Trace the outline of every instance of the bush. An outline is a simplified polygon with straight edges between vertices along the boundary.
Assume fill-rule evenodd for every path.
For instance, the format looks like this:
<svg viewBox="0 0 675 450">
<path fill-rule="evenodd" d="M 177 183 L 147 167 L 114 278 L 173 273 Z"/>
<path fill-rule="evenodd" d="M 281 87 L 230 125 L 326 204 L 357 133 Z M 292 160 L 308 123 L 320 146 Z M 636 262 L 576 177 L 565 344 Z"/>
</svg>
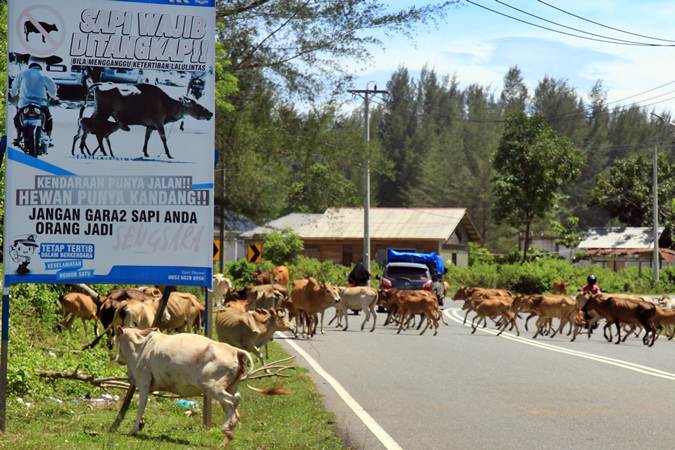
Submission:
<svg viewBox="0 0 675 450">
<path fill-rule="evenodd" d="M 265 259 L 276 265 L 289 264 L 295 263 L 302 252 L 304 248 L 303 241 L 296 233 L 289 229 L 285 229 L 280 233 L 270 233 L 265 235 L 263 241 L 264 253 Z"/>
<path fill-rule="evenodd" d="M 580 267 L 559 259 L 541 258 L 541 259 L 524 263 L 494 264 L 476 262 L 472 267 L 464 268 L 449 266 L 445 278 L 455 289 L 462 285 L 488 287 L 509 289 L 519 293 L 543 293 L 551 290 L 553 281 L 560 280 L 566 283 L 570 295 L 586 283 L 586 278 L 591 272 L 597 276 L 600 287 L 606 292 L 627 292 L 645 294 L 675 293 L 675 267 L 670 266 L 662 269 L 659 283 L 654 286 L 650 270 L 643 269 L 641 273 L 637 268 L 630 268 L 617 272 L 598 266 L 588 266 Z"/>
</svg>

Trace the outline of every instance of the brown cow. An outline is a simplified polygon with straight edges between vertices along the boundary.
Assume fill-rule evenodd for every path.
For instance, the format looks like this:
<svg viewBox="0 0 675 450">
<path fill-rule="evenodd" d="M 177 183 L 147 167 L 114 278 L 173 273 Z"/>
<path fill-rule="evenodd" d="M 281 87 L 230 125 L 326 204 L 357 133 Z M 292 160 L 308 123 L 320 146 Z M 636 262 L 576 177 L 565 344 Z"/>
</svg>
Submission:
<svg viewBox="0 0 675 450">
<path fill-rule="evenodd" d="M 576 300 L 565 295 L 522 295 L 515 298 L 513 304 L 514 311 L 530 312 L 530 317 L 536 314 L 540 317 L 537 321 L 537 331 L 533 337 L 534 339 L 543 332 L 545 326 L 551 324 L 553 318 L 557 318 L 561 321 L 558 329 L 553 331 L 551 337 L 562 331 L 566 324 L 570 323 L 570 333 L 574 332 L 572 339 L 574 342 L 579 330 L 575 323 L 578 308 Z"/>
<path fill-rule="evenodd" d="M 97 310 L 97 305 L 93 299 L 88 295 L 76 292 L 70 292 L 58 298 L 63 310 L 64 325 L 72 336 L 72 324 L 75 319 L 79 317 L 82 321 L 85 335 L 87 335 L 86 321 L 93 320 L 94 334 L 98 336 L 98 319 L 96 314 Z"/>
<path fill-rule="evenodd" d="M 566 284 L 562 281 L 558 280 L 554 280 L 552 284 L 552 292 L 553 294 L 566 295 L 567 293 L 567 289 Z"/>
<path fill-rule="evenodd" d="M 337 288 L 328 283 L 319 283 L 313 276 L 306 279 L 295 280 L 293 283 L 293 289 L 290 295 L 290 300 L 296 312 L 296 324 L 303 323 L 303 333 L 308 337 L 312 337 L 316 332 L 316 327 L 319 313 L 321 316 L 321 323 L 320 332 L 324 335 L 323 326 L 323 320 L 325 309 L 336 304 L 340 301 L 339 293 Z M 301 312 L 305 315 L 304 320 L 301 316 Z"/>
<path fill-rule="evenodd" d="M 246 298 L 248 301 L 250 310 L 260 308 L 267 309 L 279 306 L 283 300 L 287 297 L 288 293 L 286 287 L 278 284 L 266 284 L 253 286 L 246 289 Z"/>
<path fill-rule="evenodd" d="M 187 328 L 193 331 L 199 329 L 205 308 L 195 295 L 187 292 L 181 292 L 175 291 L 170 293 L 166 307 L 166 311 L 169 315 L 164 315 L 159 325 L 160 330 L 171 330 L 179 332 L 184 332 Z M 146 288 L 145 293 L 153 296 L 155 304 L 158 306 L 161 299 L 162 293 L 158 288 Z"/>
<path fill-rule="evenodd" d="M 512 299 L 512 294 L 509 290 L 494 288 L 468 287 L 460 287 L 453 297 L 453 300 L 465 300 L 461 310 L 467 310 L 462 324 L 466 324 L 467 319 L 470 312 L 475 310 L 475 306 L 483 300 L 489 298 L 496 296 Z"/>
<path fill-rule="evenodd" d="M 600 314 L 607 322 L 605 329 L 609 328 L 613 323 L 616 327 L 617 331 L 617 339 L 616 344 L 622 343 L 621 334 L 621 323 L 633 324 L 638 323 L 646 330 L 645 336 L 643 338 L 643 344 L 652 346 L 656 338 L 656 328 L 654 325 L 654 320 L 656 316 L 656 308 L 653 304 L 642 301 L 640 298 L 621 298 L 613 296 L 605 299 L 600 295 L 595 295 L 588 298 L 583 308 L 583 311 L 594 310 Z"/>
<path fill-rule="evenodd" d="M 482 319 L 485 324 L 487 316 L 492 319 L 496 317 L 501 317 L 502 321 L 497 337 L 504 331 L 510 323 L 516 330 L 518 336 L 519 334 L 518 326 L 515 320 L 516 316 L 512 309 L 513 299 L 509 297 L 499 296 L 493 296 L 482 299 L 474 308 L 476 314 L 472 320 L 472 334 L 474 334 Z"/>
<path fill-rule="evenodd" d="M 217 312 L 215 320 L 218 340 L 253 353 L 264 364 L 262 355 L 259 350 L 259 346 L 266 345 L 276 331 L 291 331 L 295 333 L 295 329 L 286 317 L 286 313 L 283 308 L 263 309 L 252 311 L 241 311 L 234 307 L 228 307 Z"/>
<path fill-rule="evenodd" d="M 288 267 L 282 265 L 274 268 L 272 274 L 273 272 L 273 279 L 274 283 L 283 286 L 288 286 L 290 279 Z"/>
<path fill-rule="evenodd" d="M 434 336 L 438 334 L 438 329 L 440 316 L 440 312 L 437 300 L 435 296 L 427 291 L 414 291 L 398 290 L 389 296 L 393 303 L 397 304 L 397 309 L 400 317 L 399 327 L 397 333 L 399 335 L 403 327 L 407 322 L 417 314 L 421 314 L 427 319 L 426 324 L 420 335 L 424 334 L 430 324 L 434 327 Z"/>
</svg>

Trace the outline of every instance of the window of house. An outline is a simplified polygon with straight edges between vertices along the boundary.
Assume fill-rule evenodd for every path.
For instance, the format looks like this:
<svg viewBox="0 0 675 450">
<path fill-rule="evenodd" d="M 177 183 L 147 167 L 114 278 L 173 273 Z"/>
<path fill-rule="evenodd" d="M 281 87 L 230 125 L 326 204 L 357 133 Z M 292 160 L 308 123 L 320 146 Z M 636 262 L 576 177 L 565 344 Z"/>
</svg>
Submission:
<svg viewBox="0 0 675 450">
<path fill-rule="evenodd" d="M 457 256 L 457 253 L 452 253 L 451 256 L 451 260 L 454 266 L 455 265 L 456 267 L 458 258 Z"/>
<path fill-rule="evenodd" d="M 304 250 L 304 255 L 309 258 L 310 258 L 320 259 L 321 251 L 320 253 L 320 248 L 319 246 L 311 245 L 309 246 L 305 245 Z"/>
</svg>

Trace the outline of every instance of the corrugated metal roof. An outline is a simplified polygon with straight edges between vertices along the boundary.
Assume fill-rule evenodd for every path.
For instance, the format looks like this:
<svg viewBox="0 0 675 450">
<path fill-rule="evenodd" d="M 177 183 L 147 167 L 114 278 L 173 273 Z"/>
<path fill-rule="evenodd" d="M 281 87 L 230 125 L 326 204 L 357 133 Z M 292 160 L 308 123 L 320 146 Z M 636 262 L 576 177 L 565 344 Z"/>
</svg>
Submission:
<svg viewBox="0 0 675 450">
<path fill-rule="evenodd" d="M 259 226 L 246 232 L 241 234 L 241 237 L 246 238 L 251 238 L 260 235 L 280 231 L 286 228 L 290 228 L 297 231 L 301 227 L 315 221 L 322 216 L 322 214 L 300 213 L 291 213 L 269 222 L 262 226 Z"/>
<path fill-rule="evenodd" d="M 651 227 L 617 227 L 613 228 L 590 228 L 587 232 L 585 237 L 578 247 L 582 249 L 649 249 L 653 248 L 653 233 Z M 665 229 L 659 227 L 658 231 L 659 237 Z"/>
<path fill-rule="evenodd" d="M 370 208 L 370 239 L 412 239 L 447 240 L 454 232 L 457 226 L 464 220 L 472 240 L 479 240 L 480 236 L 471 222 L 464 208 Z M 364 213 L 362 208 L 330 208 L 316 220 L 294 230 L 304 239 L 359 239 L 363 237 L 364 219 Z"/>
</svg>

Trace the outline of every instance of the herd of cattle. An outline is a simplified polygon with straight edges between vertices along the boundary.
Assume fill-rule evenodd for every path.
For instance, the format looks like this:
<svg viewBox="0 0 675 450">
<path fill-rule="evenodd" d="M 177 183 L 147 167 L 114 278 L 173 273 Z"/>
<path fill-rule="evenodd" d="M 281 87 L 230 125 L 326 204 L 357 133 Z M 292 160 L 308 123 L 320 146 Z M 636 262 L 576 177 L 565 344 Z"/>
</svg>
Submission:
<svg viewBox="0 0 675 450">
<path fill-rule="evenodd" d="M 613 342 L 612 327 L 616 328 L 616 344 L 624 342 L 633 332 L 637 338 L 644 332 L 642 339 L 645 345 L 652 346 L 662 330 L 666 330 L 670 340 L 675 333 L 675 308 L 668 297 L 656 298 L 626 294 L 610 293 L 593 294 L 580 292 L 576 297 L 560 294 L 514 295 L 508 290 L 472 287 L 461 287 L 452 299 L 464 302 L 461 310 L 466 310 L 464 324 L 470 313 L 475 312 L 471 325 L 473 334 L 481 323 L 486 327 L 488 317 L 496 322 L 500 335 L 508 326 L 520 334 L 516 320 L 520 313 L 528 314 L 524 324 L 527 331 L 530 318 L 537 317 L 535 338 L 540 335 L 549 335 L 553 337 L 564 330 L 565 326 L 569 326 L 567 336 L 572 335 L 571 341 L 575 340 L 577 335 L 586 329 L 589 337 L 598 326 L 600 321 L 604 319 L 603 335 L 609 342 Z M 557 329 L 553 325 L 553 319 L 558 319 Z M 622 329 L 624 333 L 623 339 L 621 335 Z"/>
<path fill-rule="evenodd" d="M 418 329 L 425 324 L 422 334 L 431 326 L 437 335 L 440 321 L 445 322 L 435 294 L 430 291 L 379 290 L 368 287 L 339 287 L 310 278 L 289 281 L 288 268 L 281 266 L 275 269 L 271 280 L 239 290 L 222 274 L 214 274 L 212 296 L 215 300 L 214 317 L 217 341 L 184 331 L 198 332 L 203 323 L 205 308 L 194 294 L 183 292 L 171 292 L 157 329 L 153 327 L 163 293 L 159 287 L 116 288 L 106 297 L 95 299 L 78 291 L 60 297 L 64 315 L 64 325 L 69 329 L 76 318 L 81 318 L 86 329 L 86 321 L 93 319 L 95 335 L 98 321 L 104 326 L 110 348 L 117 342 L 117 361 L 127 365 L 130 379 L 139 391 L 139 409 L 132 433 L 141 430 L 144 409 L 150 392 L 162 390 L 184 396 L 207 394 L 220 403 L 226 416 L 223 428 L 226 445 L 238 420 L 239 384 L 253 369 L 252 353 L 263 364 L 265 359 L 260 349 L 269 342 L 276 331 L 290 331 L 296 336 L 313 337 L 318 329 L 323 333 L 324 312 L 334 306 L 336 325 L 348 329 L 349 309 L 365 312 L 361 331 L 372 318 L 371 332 L 375 330 L 378 307 L 388 312 L 384 325 L 397 322 L 398 332 L 413 327 L 419 317 Z M 535 338 L 540 335 L 554 336 L 568 326 L 573 339 L 586 328 L 589 336 L 600 320 L 605 319 L 604 333 L 609 342 L 613 340 L 611 327 L 616 326 L 618 345 L 632 333 L 644 333 L 643 342 L 651 347 L 662 329 L 669 328 L 669 339 L 675 334 L 675 312 L 666 297 L 660 300 L 621 294 L 579 295 L 575 298 L 563 294 L 545 295 L 513 295 L 508 290 L 461 287 L 452 298 L 463 302 L 464 321 L 473 310 L 472 333 L 481 325 L 486 326 L 488 317 L 495 322 L 501 333 L 509 327 L 520 334 L 516 318 L 527 313 L 525 328 L 532 317 L 537 317 Z M 266 394 L 284 393 L 273 389 L 259 392 Z"/>
</svg>

